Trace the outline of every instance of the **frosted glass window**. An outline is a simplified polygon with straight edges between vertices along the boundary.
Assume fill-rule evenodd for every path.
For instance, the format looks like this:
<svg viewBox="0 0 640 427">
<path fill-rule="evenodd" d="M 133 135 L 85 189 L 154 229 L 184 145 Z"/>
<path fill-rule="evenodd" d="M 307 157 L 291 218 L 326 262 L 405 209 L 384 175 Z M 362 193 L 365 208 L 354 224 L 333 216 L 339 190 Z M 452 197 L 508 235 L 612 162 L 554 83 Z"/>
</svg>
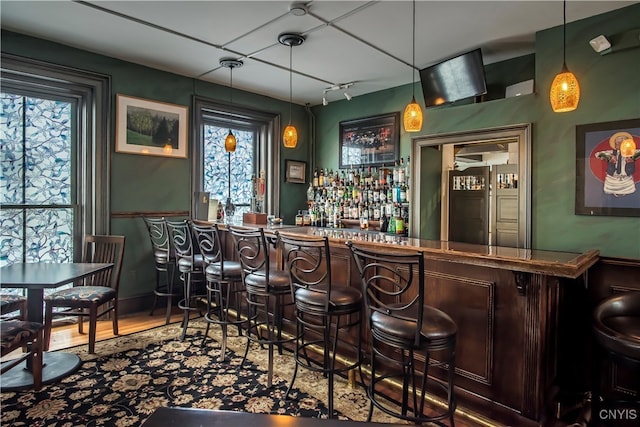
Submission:
<svg viewBox="0 0 640 427">
<path fill-rule="evenodd" d="M 229 175 L 229 155 L 224 148 L 224 141 L 230 128 L 205 124 L 204 129 L 204 154 L 203 158 L 204 190 L 210 193 L 210 198 L 217 199 L 222 203 L 226 203 L 229 193 L 229 180 L 231 176 L 231 199 L 236 207 L 236 216 L 249 211 L 253 189 L 252 178 L 255 174 L 254 158 L 255 148 L 255 133 L 251 131 L 231 129 L 237 140 L 237 149 L 230 155 L 231 161 L 231 166 Z"/>
</svg>

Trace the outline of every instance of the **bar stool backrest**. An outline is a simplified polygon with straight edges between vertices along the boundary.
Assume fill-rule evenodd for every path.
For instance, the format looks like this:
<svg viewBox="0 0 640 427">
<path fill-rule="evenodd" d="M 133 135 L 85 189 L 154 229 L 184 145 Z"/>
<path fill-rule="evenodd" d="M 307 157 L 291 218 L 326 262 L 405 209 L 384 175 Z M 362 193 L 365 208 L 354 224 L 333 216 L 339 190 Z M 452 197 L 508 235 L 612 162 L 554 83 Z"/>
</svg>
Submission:
<svg viewBox="0 0 640 427">
<path fill-rule="evenodd" d="M 143 217 L 143 219 L 147 228 L 154 255 L 155 260 L 157 264 L 165 264 L 175 257 L 168 230 L 166 221 L 164 217 L 157 218 Z"/>
<path fill-rule="evenodd" d="M 193 238 L 190 224 L 188 220 L 181 220 L 177 221 L 173 220 L 166 220 L 169 235 L 172 242 L 176 257 L 178 260 L 182 259 L 192 263 L 194 262 L 194 253 Z"/>
<path fill-rule="evenodd" d="M 371 321 L 373 312 L 377 312 L 411 326 L 415 332 L 414 345 L 418 346 L 421 339 L 422 320 L 424 299 L 424 258 L 422 252 L 390 252 L 386 249 L 381 251 L 356 246 L 351 242 L 347 242 L 360 275 L 362 291 L 364 297 L 366 314 L 369 321 L 371 330 L 375 333 L 375 326 Z"/>
<path fill-rule="evenodd" d="M 199 248 L 205 262 L 205 264 L 209 265 L 213 263 L 220 263 L 222 271 L 224 262 L 223 249 L 217 224 L 213 224 L 194 220 L 192 224 L 192 228 L 196 244 Z"/>
<path fill-rule="evenodd" d="M 234 241 L 234 247 L 243 271 L 243 277 L 249 274 L 253 274 L 264 275 L 268 280 L 270 266 L 269 247 L 262 228 L 243 228 L 230 226 L 229 230 Z"/>
<path fill-rule="evenodd" d="M 295 301 L 295 293 L 297 289 L 303 289 L 319 294 L 323 294 L 325 299 L 324 313 L 329 310 L 332 281 L 330 255 L 328 239 L 326 236 L 306 236 L 302 238 L 280 234 L 280 241 L 282 246 L 285 265 L 290 276 L 292 296 Z"/>
</svg>

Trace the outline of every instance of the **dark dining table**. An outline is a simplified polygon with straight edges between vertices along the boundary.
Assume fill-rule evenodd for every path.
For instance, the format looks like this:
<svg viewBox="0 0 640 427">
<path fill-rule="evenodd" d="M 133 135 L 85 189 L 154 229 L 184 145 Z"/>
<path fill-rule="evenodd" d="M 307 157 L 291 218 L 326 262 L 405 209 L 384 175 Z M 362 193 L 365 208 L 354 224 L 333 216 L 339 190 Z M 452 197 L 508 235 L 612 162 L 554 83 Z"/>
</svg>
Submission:
<svg viewBox="0 0 640 427">
<path fill-rule="evenodd" d="M 28 320 L 34 322 L 43 323 L 43 311 L 44 289 L 55 288 L 84 278 L 113 267 L 113 263 L 80 263 L 16 263 L 6 266 L 0 267 L 0 288 L 27 288 Z M 43 352 L 43 384 L 54 382 L 72 373 L 80 367 L 81 361 L 78 355 L 62 352 Z M 33 377 L 29 365 L 26 360 L 21 367 L 16 367 L 2 374 L 2 390 L 6 391 L 30 387 L 33 383 Z"/>
<path fill-rule="evenodd" d="M 406 424 L 399 424 L 353 421 L 349 420 L 327 419 L 282 415 L 252 413 L 236 411 L 229 411 L 176 407 L 159 407 L 142 425 L 142 427 L 199 427 L 203 426 L 214 427 L 244 427 L 248 426 L 271 427 L 391 427 L 406 427 Z"/>
</svg>

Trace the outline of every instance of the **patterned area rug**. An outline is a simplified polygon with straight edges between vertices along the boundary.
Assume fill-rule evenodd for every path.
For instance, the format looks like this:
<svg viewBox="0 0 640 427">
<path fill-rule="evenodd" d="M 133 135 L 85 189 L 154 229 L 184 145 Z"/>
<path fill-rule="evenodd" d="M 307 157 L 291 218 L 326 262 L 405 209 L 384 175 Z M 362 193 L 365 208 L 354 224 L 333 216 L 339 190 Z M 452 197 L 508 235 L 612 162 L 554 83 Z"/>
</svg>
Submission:
<svg viewBox="0 0 640 427">
<path fill-rule="evenodd" d="M 229 338 L 226 361 L 220 362 L 219 328 L 212 326 L 208 338 L 202 340 L 206 324 L 202 319 L 190 320 L 187 338 L 183 343 L 179 339 L 181 328 L 179 324 L 172 324 L 142 332 L 98 342 L 95 355 L 87 354 L 87 344 L 65 350 L 79 355 L 84 362 L 80 370 L 57 383 L 45 386 L 41 391 L 7 392 L 0 395 L 2 402 L 0 424 L 4 426 L 138 426 L 159 406 L 177 406 L 327 418 L 326 381 L 322 375 L 300 368 L 294 389 L 288 399 L 284 398 L 294 367 L 293 355 L 288 352 L 275 356 L 273 386 L 266 388 L 267 350 L 255 345 L 250 348 L 248 361 L 240 368 L 246 340 L 233 329 Z M 335 378 L 335 409 L 341 419 L 366 420 L 369 403 L 363 388 L 351 388 L 343 379 Z M 399 421 L 374 411 L 374 421 L 391 423 Z"/>
</svg>

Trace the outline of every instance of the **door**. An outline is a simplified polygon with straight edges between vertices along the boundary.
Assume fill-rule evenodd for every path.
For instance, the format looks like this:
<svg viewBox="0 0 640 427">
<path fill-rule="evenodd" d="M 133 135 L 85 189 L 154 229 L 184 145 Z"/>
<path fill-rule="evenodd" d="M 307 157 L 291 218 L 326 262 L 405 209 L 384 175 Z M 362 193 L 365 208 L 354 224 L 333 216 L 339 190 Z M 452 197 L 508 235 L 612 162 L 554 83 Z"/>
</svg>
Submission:
<svg viewBox="0 0 640 427">
<path fill-rule="evenodd" d="M 467 168 L 463 171 L 453 170 L 449 172 L 449 241 L 472 243 L 485 245 L 489 244 L 489 169 L 489 166 Z"/>
</svg>

